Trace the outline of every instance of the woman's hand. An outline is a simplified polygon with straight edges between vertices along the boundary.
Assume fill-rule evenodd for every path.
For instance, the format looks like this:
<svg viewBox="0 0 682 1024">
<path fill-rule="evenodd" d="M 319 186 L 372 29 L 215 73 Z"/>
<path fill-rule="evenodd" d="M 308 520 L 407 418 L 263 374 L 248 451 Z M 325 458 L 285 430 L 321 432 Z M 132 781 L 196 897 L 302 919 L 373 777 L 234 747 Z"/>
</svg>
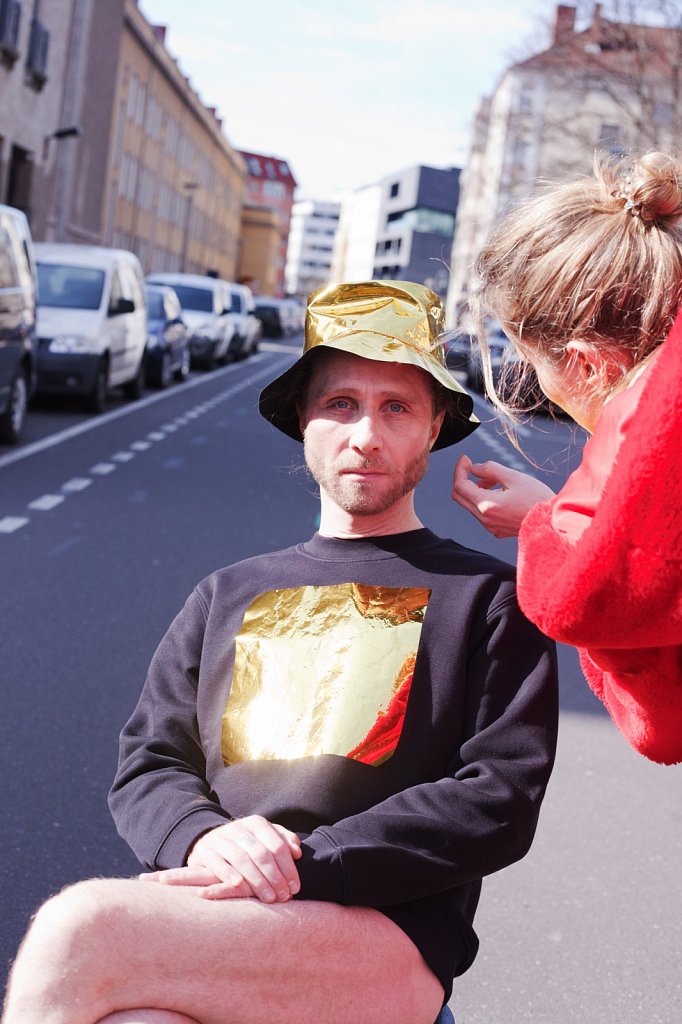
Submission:
<svg viewBox="0 0 682 1024">
<path fill-rule="evenodd" d="M 493 461 L 473 465 L 468 456 L 462 455 L 458 461 L 454 470 L 452 498 L 475 517 L 496 538 L 507 538 L 517 536 L 523 519 L 533 505 L 554 497 L 554 493 L 548 486 L 529 475 L 503 466 Z"/>
</svg>

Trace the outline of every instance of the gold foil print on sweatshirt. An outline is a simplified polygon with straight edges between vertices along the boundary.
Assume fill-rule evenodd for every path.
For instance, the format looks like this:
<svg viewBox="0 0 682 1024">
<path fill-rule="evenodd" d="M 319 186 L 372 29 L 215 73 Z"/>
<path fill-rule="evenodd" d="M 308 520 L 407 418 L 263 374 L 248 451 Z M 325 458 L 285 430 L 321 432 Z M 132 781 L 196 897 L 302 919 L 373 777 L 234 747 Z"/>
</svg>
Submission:
<svg viewBox="0 0 682 1024">
<path fill-rule="evenodd" d="M 332 753 L 377 765 L 388 759 L 395 750 L 402 730 L 423 620 L 430 595 L 429 589 L 342 584 L 330 586 L 310 586 L 270 591 L 258 596 L 248 607 L 236 641 L 234 675 L 222 722 L 222 756 L 226 765 L 252 760 L 291 759 Z"/>
</svg>

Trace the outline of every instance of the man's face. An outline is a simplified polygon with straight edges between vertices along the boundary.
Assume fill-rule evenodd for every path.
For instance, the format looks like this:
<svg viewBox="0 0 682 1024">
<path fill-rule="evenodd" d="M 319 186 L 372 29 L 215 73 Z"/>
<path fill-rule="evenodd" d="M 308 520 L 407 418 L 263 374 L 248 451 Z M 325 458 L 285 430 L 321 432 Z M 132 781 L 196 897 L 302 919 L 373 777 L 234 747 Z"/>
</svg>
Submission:
<svg viewBox="0 0 682 1024">
<path fill-rule="evenodd" d="M 315 364 L 308 384 L 301 422 L 306 460 L 310 471 L 320 487 L 337 506 L 352 515 L 376 515 L 384 512 L 413 490 L 426 471 L 430 448 L 438 434 L 444 413 L 433 412 L 433 391 L 427 373 L 414 366 L 369 360 L 344 352 L 328 351 Z"/>
</svg>

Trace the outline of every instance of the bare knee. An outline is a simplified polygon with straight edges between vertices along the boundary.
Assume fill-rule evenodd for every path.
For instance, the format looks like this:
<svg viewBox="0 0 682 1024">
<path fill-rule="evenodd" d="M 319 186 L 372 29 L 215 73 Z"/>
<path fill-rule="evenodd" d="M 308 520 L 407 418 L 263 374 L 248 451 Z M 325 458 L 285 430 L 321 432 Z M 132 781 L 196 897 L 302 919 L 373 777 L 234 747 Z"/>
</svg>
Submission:
<svg viewBox="0 0 682 1024">
<path fill-rule="evenodd" d="M 51 898 L 37 911 L 25 941 L 26 950 L 34 957 L 48 956 L 53 963 L 57 960 L 84 966 L 90 961 L 101 963 L 102 951 L 107 945 L 107 933 L 119 917 L 126 914 L 126 906 L 133 898 L 132 883 L 124 880 L 108 879 L 93 879 L 74 884 Z"/>
</svg>

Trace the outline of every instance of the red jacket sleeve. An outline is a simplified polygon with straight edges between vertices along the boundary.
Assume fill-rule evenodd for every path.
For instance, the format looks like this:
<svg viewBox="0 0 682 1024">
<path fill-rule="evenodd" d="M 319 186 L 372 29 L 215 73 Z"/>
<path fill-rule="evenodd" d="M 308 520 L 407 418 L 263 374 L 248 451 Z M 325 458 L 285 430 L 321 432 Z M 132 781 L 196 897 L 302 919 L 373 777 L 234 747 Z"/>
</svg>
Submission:
<svg viewBox="0 0 682 1024">
<path fill-rule="evenodd" d="M 522 609 L 549 637 L 583 648 L 581 658 L 588 681 L 602 699 L 630 742 L 649 757 L 668 762 L 682 761 L 682 454 L 682 318 L 680 314 L 649 374 L 631 426 L 622 442 L 591 522 L 575 544 L 570 542 L 552 528 L 552 501 L 535 506 L 524 519 L 519 539 L 518 592 Z"/>
</svg>

